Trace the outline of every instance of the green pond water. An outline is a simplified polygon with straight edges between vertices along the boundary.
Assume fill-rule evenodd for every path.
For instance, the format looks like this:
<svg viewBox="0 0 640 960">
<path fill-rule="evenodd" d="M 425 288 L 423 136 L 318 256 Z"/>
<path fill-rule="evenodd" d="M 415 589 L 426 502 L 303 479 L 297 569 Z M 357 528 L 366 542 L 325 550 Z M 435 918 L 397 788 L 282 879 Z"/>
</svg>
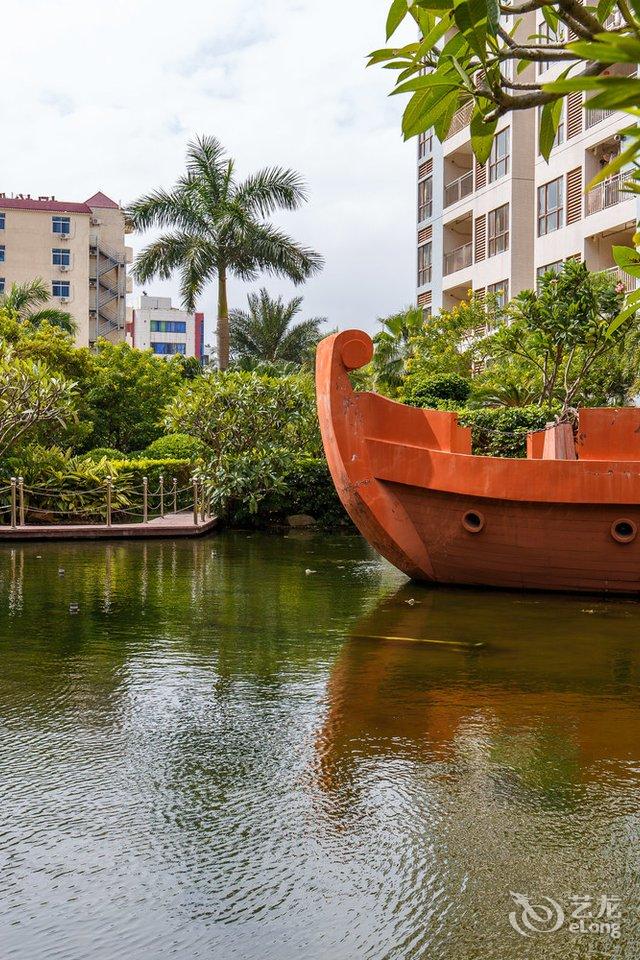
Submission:
<svg viewBox="0 0 640 960">
<path fill-rule="evenodd" d="M 0 960 L 196 960 L 320 960 L 576 958 L 640 957 L 640 605 L 636 602 L 426 588 L 410 584 L 356 537 L 223 533 L 192 542 L 3 545 L 0 557 Z"/>
</svg>

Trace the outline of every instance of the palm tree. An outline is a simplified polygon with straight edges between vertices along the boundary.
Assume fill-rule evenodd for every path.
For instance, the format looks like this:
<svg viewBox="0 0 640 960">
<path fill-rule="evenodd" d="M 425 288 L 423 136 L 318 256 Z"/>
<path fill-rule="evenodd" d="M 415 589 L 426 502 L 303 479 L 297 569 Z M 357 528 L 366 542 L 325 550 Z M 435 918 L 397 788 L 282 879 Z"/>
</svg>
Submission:
<svg viewBox="0 0 640 960">
<path fill-rule="evenodd" d="M 384 387 L 393 393 L 401 383 L 406 372 L 405 365 L 410 355 L 410 339 L 421 332 L 425 323 L 422 309 L 418 307 L 408 307 L 395 314 L 378 320 L 383 329 L 373 336 L 375 351 L 372 363 L 376 385 Z"/>
<path fill-rule="evenodd" d="M 0 296 L 0 308 L 5 310 L 14 316 L 17 320 L 28 323 L 32 328 L 37 328 L 45 322 L 57 327 L 72 335 L 76 332 L 76 323 L 73 318 L 68 312 L 42 306 L 50 300 L 50 295 L 44 282 L 40 277 L 31 281 L 20 284 L 13 283 L 9 291 Z"/>
<path fill-rule="evenodd" d="M 272 299 L 263 287 L 259 294 L 248 294 L 248 311 L 237 309 L 230 311 L 230 345 L 233 358 L 242 367 L 248 362 L 289 363 L 300 366 L 307 361 L 322 335 L 319 329 L 327 318 L 315 317 L 295 323 L 294 318 L 299 314 L 303 301 L 301 296 L 286 302 L 280 297 Z"/>
<path fill-rule="evenodd" d="M 307 197 L 303 183 L 296 172 L 277 167 L 265 168 L 241 182 L 236 181 L 234 161 L 226 156 L 222 145 L 214 137 L 202 136 L 189 143 L 187 150 L 187 170 L 170 191 L 159 189 L 133 202 L 126 212 L 130 226 L 141 231 L 154 227 L 172 228 L 140 252 L 134 266 L 134 276 L 141 284 L 156 276 L 167 280 L 177 269 L 180 273 L 181 296 L 186 309 L 194 311 L 197 298 L 210 280 L 218 278 L 218 358 L 220 369 L 226 369 L 229 361 L 229 316 L 227 296 L 227 277 L 233 275 L 245 281 L 252 281 L 262 272 L 288 277 L 297 285 L 322 267 L 323 260 L 315 251 L 299 245 L 265 219 L 277 209 L 296 210 Z"/>
</svg>

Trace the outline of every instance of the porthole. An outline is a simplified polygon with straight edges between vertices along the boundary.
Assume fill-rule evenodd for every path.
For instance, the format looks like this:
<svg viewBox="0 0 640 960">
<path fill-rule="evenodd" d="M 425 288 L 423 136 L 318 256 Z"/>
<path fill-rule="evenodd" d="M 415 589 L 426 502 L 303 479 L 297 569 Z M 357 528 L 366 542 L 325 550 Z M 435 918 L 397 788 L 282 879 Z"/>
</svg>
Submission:
<svg viewBox="0 0 640 960">
<path fill-rule="evenodd" d="M 474 511 L 472 510 L 465 513 L 462 519 L 462 524 L 465 530 L 471 533 L 480 533 L 484 527 L 484 516 L 478 511 Z"/>
<path fill-rule="evenodd" d="M 637 533 L 637 526 L 635 522 L 626 518 L 622 518 L 615 521 L 611 527 L 611 534 L 614 540 L 620 543 L 629 543 L 636 539 Z"/>
</svg>

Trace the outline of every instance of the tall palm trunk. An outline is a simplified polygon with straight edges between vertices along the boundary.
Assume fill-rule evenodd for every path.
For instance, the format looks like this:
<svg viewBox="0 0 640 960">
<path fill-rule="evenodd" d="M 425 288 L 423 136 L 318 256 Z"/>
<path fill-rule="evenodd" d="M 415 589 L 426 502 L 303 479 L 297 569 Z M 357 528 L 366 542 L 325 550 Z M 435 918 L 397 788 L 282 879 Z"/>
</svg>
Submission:
<svg viewBox="0 0 640 960">
<path fill-rule="evenodd" d="M 226 270 L 220 269 L 218 276 L 218 307 L 217 330 L 218 364 L 220 370 L 226 370 L 229 365 L 229 356 L 230 352 L 229 341 L 229 315 L 227 297 L 227 287 Z"/>
</svg>

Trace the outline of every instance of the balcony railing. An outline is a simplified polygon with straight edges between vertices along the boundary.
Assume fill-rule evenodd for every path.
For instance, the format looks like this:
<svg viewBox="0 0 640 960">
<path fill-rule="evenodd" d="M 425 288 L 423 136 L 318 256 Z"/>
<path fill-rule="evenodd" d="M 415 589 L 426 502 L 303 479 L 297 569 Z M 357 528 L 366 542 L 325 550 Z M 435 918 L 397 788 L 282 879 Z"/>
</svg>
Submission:
<svg viewBox="0 0 640 960">
<path fill-rule="evenodd" d="M 628 292 L 636 289 L 638 282 L 638 280 L 624 271 L 618 266 L 599 271 L 603 274 L 609 276 L 617 282 L 624 285 L 626 291 Z"/>
<path fill-rule="evenodd" d="M 586 103 L 585 108 L 585 127 L 588 129 L 601 122 L 611 116 L 612 116 L 615 111 L 610 109 L 590 109 Z"/>
<path fill-rule="evenodd" d="M 586 214 L 590 215 L 616 205 L 630 198 L 631 194 L 623 190 L 624 184 L 628 178 L 628 173 L 622 172 L 602 182 L 595 187 L 587 194 L 586 201 Z"/>
<path fill-rule="evenodd" d="M 457 111 L 454 115 L 448 132 L 445 139 L 447 139 L 466 127 L 469 124 L 473 110 L 473 101 L 470 101 Z"/>
<path fill-rule="evenodd" d="M 473 193 L 473 171 L 469 170 L 465 174 L 445 185 L 444 190 L 444 206 L 447 207 L 457 202 Z"/>
<path fill-rule="evenodd" d="M 444 254 L 443 263 L 443 272 L 445 276 L 470 266 L 472 262 L 472 249 L 473 245 L 471 241 L 449 252 Z"/>
<path fill-rule="evenodd" d="M 418 286 L 422 286 L 426 284 L 431 282 L 432 276 L 432 268 L 431 264 L 422 267 L 418 269 Z"/>
</svg>

